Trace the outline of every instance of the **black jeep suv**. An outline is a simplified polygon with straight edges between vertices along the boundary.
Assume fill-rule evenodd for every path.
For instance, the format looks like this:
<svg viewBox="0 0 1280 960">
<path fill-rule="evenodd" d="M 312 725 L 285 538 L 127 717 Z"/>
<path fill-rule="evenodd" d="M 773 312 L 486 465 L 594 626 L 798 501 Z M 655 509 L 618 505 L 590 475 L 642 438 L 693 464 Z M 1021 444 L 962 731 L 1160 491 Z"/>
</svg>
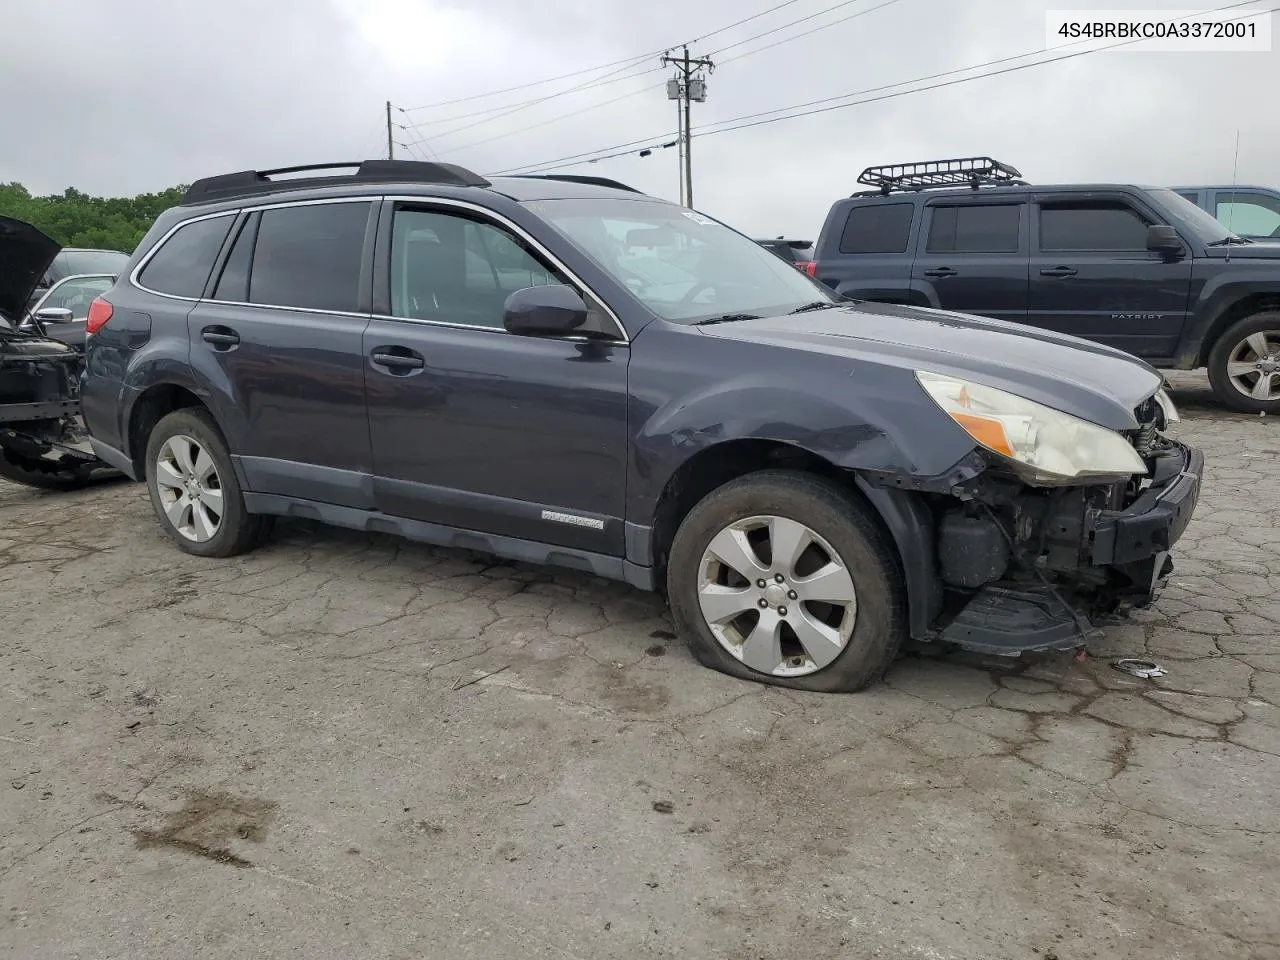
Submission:
<svg viewBox="0 0 1280 960">
<path fill-rule="evenodd" d="M 1175 415 L 1157 371 L 1108 347 L 991 320 L 900 306 L 847 304 L 754 242 L 707 216 L 592 177 L 511 177 L 488 181 L 455 165 L 368 160 L 351 175 L 271 180 L 276 171 L 233 174 L 200 181 L 152 227 L 125 274 L 90 314 L 83 407 L 97 453 L 148 486 L 159 522 L 182 550 L 214 558 L 243 552 L 262 538 L 270 515 L 296 516 L 592 572 L 666 593 L 677 625 L 703 663 L 740 676 L 814 690 L 857 690 L 884 672 L 904 637 L 1008 654 L 1081 645 L 1098 618 L 1146 603 L 1172 567 L 1166 554 L 1192 517 L 1204 458 L 1162 432 Z"/>
<path fill-rule="evenodd" d="M 1280 244 L 1238 238 L 1206 212 L 1169 189 L 1117 184 L 1030 186 L 1012 166 L 982 157 L 867 168 L 858 181 L 872 188 L 834 203 L 820 234 L 810 274 L 847 297 L 929 306 L 988 316 L 1087 338 L 1138 355 L 1157 367 L 1192 369 L 1206 367 L 1216 395 L 1229 407 L 1248 413 L 1280 413 Z"/>
</svg>

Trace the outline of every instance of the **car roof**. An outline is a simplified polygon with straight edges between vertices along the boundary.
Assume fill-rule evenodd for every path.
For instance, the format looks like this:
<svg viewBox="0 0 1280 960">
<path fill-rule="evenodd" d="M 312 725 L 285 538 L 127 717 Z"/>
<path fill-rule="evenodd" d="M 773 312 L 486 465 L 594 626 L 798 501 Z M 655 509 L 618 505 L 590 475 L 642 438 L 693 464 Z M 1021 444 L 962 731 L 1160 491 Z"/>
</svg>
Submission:
<svg viewBox="0 0 1280 960">
<path fill-rule="evenodd" d="M 593 198 L 638 199 L 646 196 L 628 185 L 607 178 L 569 174 L 530 174 L 497 176 L 490 180 L 455 164 L 396 160 L 374 160 L 352 163 L 314 164 L 260 171 L 249 170 L 203 178 L 194 182 L 187 190 L 179 206 L 183 208 L 197 207 L 212 213 L 239 207 L 295 202 L 300 200 L 342 197 L 393 195 L 459 197 L 484 191 L 520 202 L 553 199 L 578 199 Z M 334 175 L 337 170 L 354 171 L 349 173 Z"/>
<path fill-rule="evenodd" d="M 1128 191 L 1146 192 L 1166 188 L 1132 183 L 1078 183 L 1074 184 L 1037 184 L 1029 185 L 985 186 L 977 190 L 967 187 L 945 189 L 899 190 L 886 193 L 874 190 L 862 191 L 845 198 L 846 201 L 859 201 L 878 200 L 897 202 L 962 197 L 979 198 L 993 196 L 1021 196 L 1062 192 L 1079 193 L 1090 193 Z"/>
<path fill-rule="evenodd" d="M 1251 184 L 1191 184 L 1189 185 L 1181 185 L 1169 188 L 1175 190 L 1230 190 L 1268 193 L 1275 195 L 1280 195 L 1278 188 Z"/>
</svg>

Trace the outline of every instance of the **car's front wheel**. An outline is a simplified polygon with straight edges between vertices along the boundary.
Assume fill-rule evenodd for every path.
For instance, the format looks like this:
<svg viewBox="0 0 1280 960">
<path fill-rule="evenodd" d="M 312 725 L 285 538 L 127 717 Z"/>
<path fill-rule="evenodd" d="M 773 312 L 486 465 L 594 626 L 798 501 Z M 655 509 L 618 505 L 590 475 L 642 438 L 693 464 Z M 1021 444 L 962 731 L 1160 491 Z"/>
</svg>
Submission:
<svg viewBox="0 0 1280 960">
<path fill-rule="evenodd" d="M 1207 365 L 1211 384 L 1216 395 L 1227 406 L 1242 412 L 1280 414 L 1280 311 L 1265 311 L 1239 321 L 1220 336 L 1210 352 Z"/>
<path fill-rule="evenodd" d="M 149 438 L 146 456 L 148 489 L 155 513 L 167 533 L 184 552 L 207 557 L 230 557 L 251 549 L 260 542 L 268 527 L 267 518 L 248 513 L 222 434 L 207 413 L 197 408 L 186 408 L 167 415 L 158 422 Z"/>
<path fill-rule="evenodd" d="M 897 652 L 903 635 L 904 592 L 895 556 L 864 505 L 852 493 L 823 478 L 791 471 L 764 471 L 735 480 L 706 496 L 684 519 L 672 543 L 667 572 L 668 598 L 675 621 L 700 663 L 739 677 L 808 690 L 830 692 L 860 690 L 883 676 Z"/>
</svg>

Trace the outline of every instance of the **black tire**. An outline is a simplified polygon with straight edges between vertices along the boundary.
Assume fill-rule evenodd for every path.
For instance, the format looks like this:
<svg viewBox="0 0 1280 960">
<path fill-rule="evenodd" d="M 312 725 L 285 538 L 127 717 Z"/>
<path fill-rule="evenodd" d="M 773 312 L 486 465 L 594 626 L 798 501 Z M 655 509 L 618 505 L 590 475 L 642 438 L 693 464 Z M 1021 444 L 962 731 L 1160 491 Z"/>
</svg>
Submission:
<svg viewBox="0 0 1280 960">
<path fill-rule="evenodd" d="M 1210 351 L 1207 361 L 1209 379 L 1215 395 L 1225 405 L 1234 410 L 1246 413 L 1280 414 L 1280 398 L 1268 401 L 1255 400 L 1245 395 L 1233 384 L 1227 370 L 1228 362 L 1234 350 L 1250 335 L 1261 332 L 1272 333 L 1272 340 L 1280 330 L 1280 310 L 1269 310 L 1254 314 L 1235 323 L 1219 336 Z"/>
<path fill-rule="evenodd" d="M 81 489 L 101 480 L 105 465 L 97 463 L 54 469 L 27 460 L 19 455 L 0 449 L 0 478 L 19 484 L 43 490 L 63 492 Z"/>
<path fill-rule="evenodd" d="M 146 455 L 146 480 L 153 508 L 162 527 L 173 541 L 185 552 L 198 556 L 224 558 L 238 555 L 257 547 L 269 532 L 270 518 L 248 512 L 225 442 L 220 431 L 208 413 L 201 408 L 189 407 L 168 414 L 157 423 L 148 439 Z M 216 531 L 210 539 L 200 542 L 184 537 L 167 517 L 160 494 L 156 474 L 160 452 L 166 442 L 178 436 L 186 436 L 196 441 L 213 459 L 222 493 L 223 511 Z"/>
<path fill-rule="evenodd" d="M 905 592 L 896 554 L 860 499 L 853 493 L 821 477 L 798 472 L 773 470 L 748 475 L 718 488 L 697 504 L 683 520 L 673 541 L 667 569 L 667 595 L 675 624 L 698 660 L 707 667 L 744 679 L 817 692 L 856 692 L 883 678 L 895 658 L 904 637 Z M 723 647 L 709 628 L 698 601 L 698 585 L 703 554 L 714 537 L 733 522 L 760 515 L 778 516 L 804 524 L 830 544 L 848 571 L 855 587 L 857 608 L 853 629 L 843 650 L 826 667 L 803 676 L 783 677 L 752 670 Z"/>
</svg>

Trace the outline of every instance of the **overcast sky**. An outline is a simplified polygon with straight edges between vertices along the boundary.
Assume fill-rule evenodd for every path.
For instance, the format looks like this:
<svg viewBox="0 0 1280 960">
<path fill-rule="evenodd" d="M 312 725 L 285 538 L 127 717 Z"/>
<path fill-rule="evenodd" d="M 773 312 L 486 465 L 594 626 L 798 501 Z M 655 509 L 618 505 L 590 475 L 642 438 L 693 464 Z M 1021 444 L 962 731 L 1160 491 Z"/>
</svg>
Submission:
<svg viewBox="0 0 1280 960">
<path fill-rule="evenodd" d="M 709 99 L 694 106 L 695 205 L 755 235 L 815 238 L 830 202 L 855 190 L 857 173 L 868 164 L 986 153 L 1013 164 L 1034 181 L 1230 182 L 1237 130 L 1240 179 L 1280 186 L 1280 113 L 1271 102 L 1280 80 L 1280 53 L 1104 53 L 734 132 L 699 136 L 698 128 L 808 101 L 878 88 L 1036 51 L 1042 60 L 1065 51 L 1044 53 L 1046 8 L 1204 10 L 1233 0 L 1104 0 L 888 0 L 812 0 L 795 0 L 728 31 L 725 26 L 780 4 L 780 0 L 111 0 L 0 0 L 0 34 L 8 38 L 0 65 L 0 182 L 18 180 L 39 194 L 72 187 L 100 195 L 135 194 L 230 170 L 386 155 L 384 101 L 393 101 L 398 155 L 439 157 L 487 174 L 640 140 L 657 144 L 675 134 L 675 107 L 656 86 L 668 77 L 655 52 L 685 42 L 722 64 L 709 79 Z M 668 148 L 643 159 L 633 154 L 565 170 L 619 178 L 655 195 L 677 199 L 677 151 Z M 629 59 L 636 62 L 490 97 L 426 109 L 418 108 Z M 740 42 L 821 11 L 830 11 L 747 43 Z"/>
</svg>

